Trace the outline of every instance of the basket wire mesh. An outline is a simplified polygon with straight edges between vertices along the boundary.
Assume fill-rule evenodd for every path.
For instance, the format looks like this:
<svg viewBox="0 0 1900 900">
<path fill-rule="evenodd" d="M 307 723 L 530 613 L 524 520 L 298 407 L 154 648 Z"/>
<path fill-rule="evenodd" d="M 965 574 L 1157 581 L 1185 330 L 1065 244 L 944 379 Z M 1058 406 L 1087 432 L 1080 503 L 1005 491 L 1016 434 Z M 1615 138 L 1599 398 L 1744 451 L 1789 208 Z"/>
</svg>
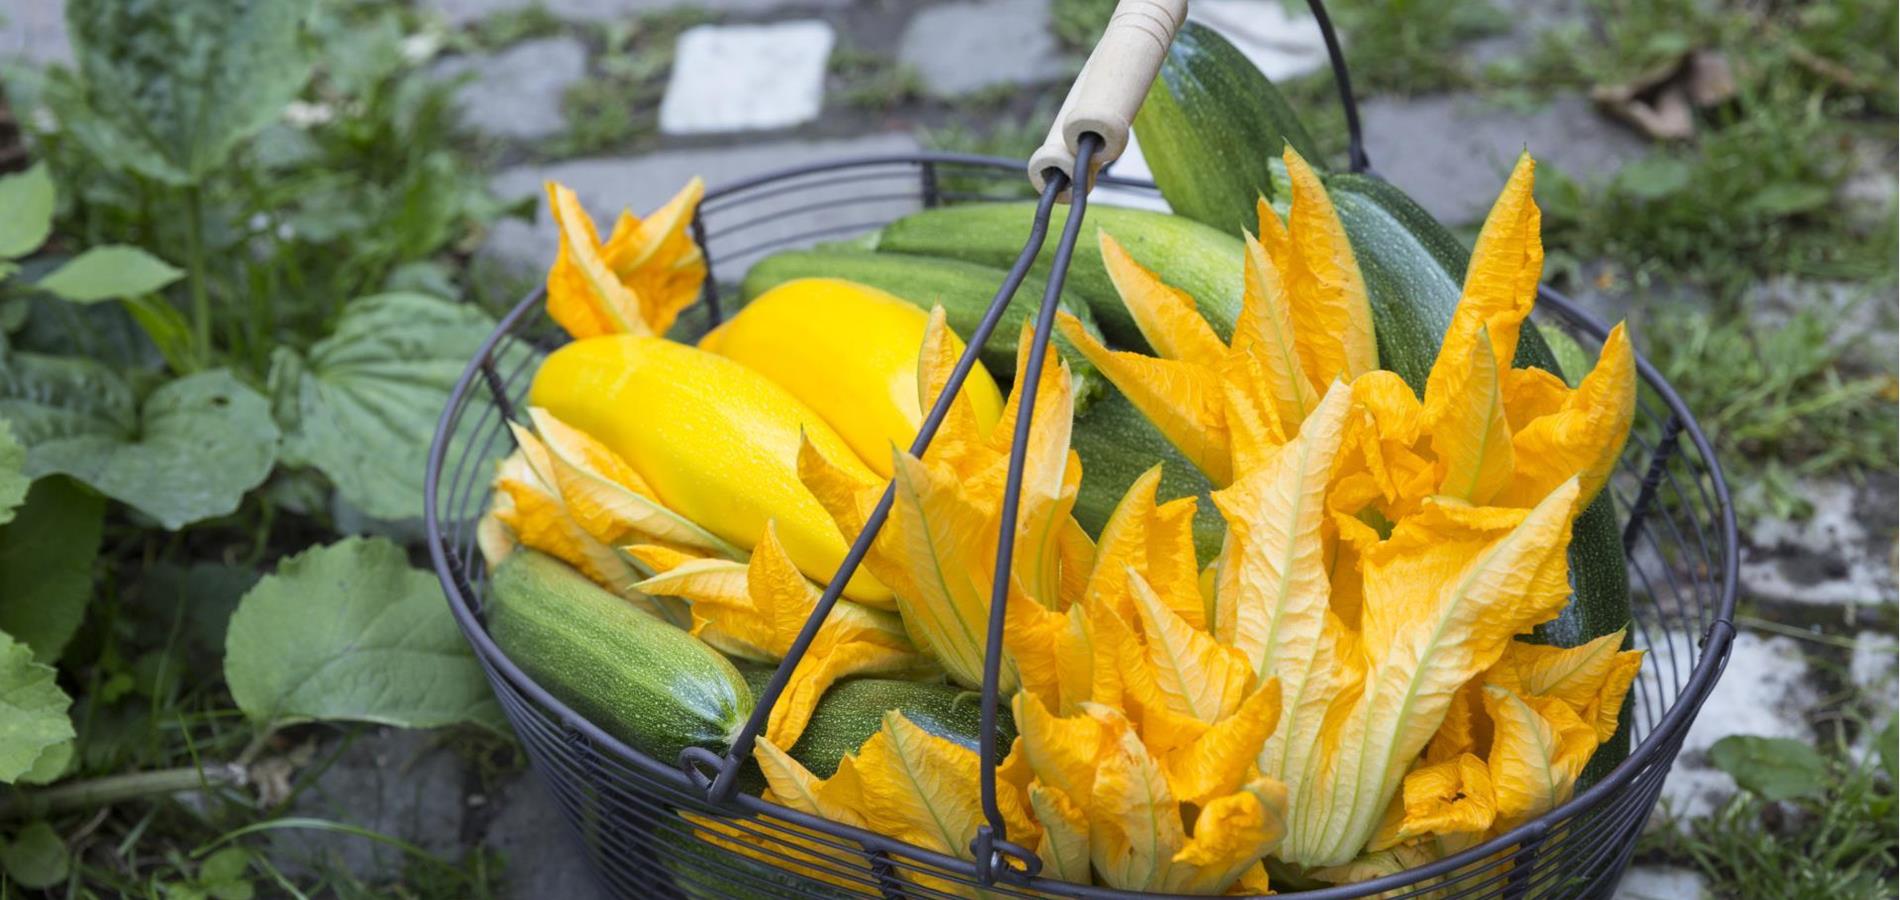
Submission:
<svg viewBox="0 0 1900 900">
<path fill-rule="evenodd" d="M 741 793 L 709 801 L 710 776 L 640 753 L 575 713 L 521 671 L 491 640 L 482 624 L 486 576 L 475 541 L 475 522 L 488 501 L 494 461 L 512 448 L 505 422 L 517 421 L 538 356 L 560 343 L 537 291 L 507 313 L 460 378 L 442 418 L 430 459 L 426 519 L 431 551 L 448 598 L 534 768 L 564 813 L 606 889 L 622 897 L 969 896 L 978 889 L 995 896 L 1129 897 L 1137 894 L 1035 878 L 802 814 Z M 1507 897 L 1598 896 L 1612 889 L 1629 859 L 1695 712 L 1719 675 L 1733 635 L 1737 537 L 1728 492 L 1705 437 L 1672 388 L 1640 357 L 1641 383 L 1636 427 L 1608 489 L 1622 522 L 1632 590 L 1634 645 L 1648 651 L 1625 713 L 1635 746 L 1626 761 L 1561 807 L 1478 847 L 1396 875 L 1310 892 L 1313 898 L 1372 896 Z M 709 325 L 719 314 L 722 277 L 733 282 L 754 262 L 775 250 L 864 233 L 912 211 L 944 204 L 1024 199 L 1019 163 L 947 153 L 838 160 L 767 175 L 707 193 L 695 226 L 711 269 L 705 301 L 688 314 Z M 1599 347 L 1607 327 L 1561 295 L 1545 290 L 1533 321 L 1568 333 L 1590 352 Z M 1159 196 L 1151 184 L 1103 175 L 1095 182 L 1094 201 L 1151 206 Z"/>
</svg>

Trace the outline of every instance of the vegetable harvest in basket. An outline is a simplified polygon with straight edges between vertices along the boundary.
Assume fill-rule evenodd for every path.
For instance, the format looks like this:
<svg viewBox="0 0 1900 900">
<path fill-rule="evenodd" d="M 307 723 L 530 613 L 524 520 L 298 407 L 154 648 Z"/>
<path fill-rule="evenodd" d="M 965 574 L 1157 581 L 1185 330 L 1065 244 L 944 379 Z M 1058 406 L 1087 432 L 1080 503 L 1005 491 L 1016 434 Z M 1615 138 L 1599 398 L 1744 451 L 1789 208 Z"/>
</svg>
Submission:
<svg viewBox="0 0 1900 900">
<path fill-rule="evenodd" d="M 1213 894 L 1269 890 L 1268 868 L 1290 885 L 1354 881 L 1391 873 L 1476 845 L 1568 800 L 1590 756 L 1612 736 L 1641 658 L 1617 631 L 1568 648 L 1523 640 L 1569 602 L 1571 524 L 1606 484 L 1633 419 L 1636 371 L 1624 327 L 1612 330 L 1593 369 L 1573 384 L 1545 369 L 1513 367 L 1543 265 L 1531 158 L 1520 159 L 1478 236 L 1457 307 L 1420 392 L 1382 367 L 1366 280 L 1322 179 L 1289 147 L 1287 213 L 1258 201 L 1256 230 L 1241 234 L 1238 312 L 1216 330 L 1198 297 L 1141 263 L 1110 225 L 1093 230 L 1101 268 L 1146 348 L 1113 347 L 1081 316 L 1059 314 L 1064 353 L 1045 367 L 1033 411 L 977 366 L 921 458 L 904 451 L 964 349 L 937 300 L 833 278 L 797 278 L 768 288 L 694 347 L 661 336 L 699 291 L 707 269 L 686 232 L 699 192 L 697 181 L 644 221 L 624 214 L 604 242 L 568 190 L 549 185 L 562 245 L 548 283 L 548 310 L 576 338 L 544 361 L 481 533 L 504 611 L 537 591 L 521 559 L 559 558 L 637 611 L 691 632 L 710 659 L 672 667 L 680 652 L 601 663 L 627 670 L 577 678 L 546 639 L 507 649 L 519 664 L 639 750 L 674 750 L 679 711 L 642 710 L 641 704 L 686 706 L 720 751 L 751 711 L 751 691 L 729 665 L 779 663 L 887 483 L 896 485 L 893 513 L 772 710 L 755 750 L 755 784 L 771 802 L 964 858 L 981 823 L 975 716 L 941 713 L 977 705 L 996 545 L 1005 528 L 1015 545 L 1001 681 L 1015 736 L 997 770 L 1009 839 L 1036 851 L 1047 877 L 1124 889 Z M 1075 450 L 1078 394 L 1095 389 L 1072 376 L 1071 359 L 1100 375 L 1172 444 L 1168 465 L 1191 464 L 1207 482 L 1223 529 L 1212 560 L 1196 556 L 1196 496 L 1163 499 L 1161 457 L 1130 470 L 1099 530 L 1079 525 L 1076 500 L 1089 476 Z M 690 815 L 700 837 L 735 852 L 849 889 L 876 883 L 861 856 L 836 852 L 795 828 L 760 823 L 783 848 L 769 855 L 725 820 Z M 821 702 L 844 679 L 905 679 L 944 692 L 929 713 Z M 1032 415 L 1018 520 L 1000 518 L 1013 422 Z M 971 892 L 927 873 L 903 874 L 929 888 Z M 611 686 L 639 703 L 587 702 Z M 1024 327 L 1015 354 L 1017 387 L 1031 334 Z"/>
</svg>

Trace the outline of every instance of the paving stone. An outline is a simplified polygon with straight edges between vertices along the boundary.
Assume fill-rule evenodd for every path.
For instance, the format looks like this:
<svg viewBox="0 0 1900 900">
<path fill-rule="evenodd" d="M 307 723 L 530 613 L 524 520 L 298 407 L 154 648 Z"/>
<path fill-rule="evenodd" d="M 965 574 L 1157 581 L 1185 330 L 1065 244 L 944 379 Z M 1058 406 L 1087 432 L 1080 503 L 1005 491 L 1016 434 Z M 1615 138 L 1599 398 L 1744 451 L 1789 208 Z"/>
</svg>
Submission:
<svg viewBox="0 0 1900 900">
<path fill-rule="evenodd" d="M 533 773 L 526 773 L 495 794 L 498 811 L 489 823 L 483 844 L 505 855 L 506 896 L 526 900 L 593 900 L 606 896 L 594 876 L 578 840 L 551 795 Z"/>
<path fill-rule="evenodd" d="M 1787 637 L 1764 637 L 1745 632 L 1736 635 L 1730 660 L 1685 737 L 1680 754 L 1662 789 L 1663 801 L 1678 815 L 1694 818 L 1708 815 L 1736 788 L 1731 777 L 1710 765 L 1706 751 L 1722 738 L 1734 734 L 1814 740 L 1814 734 L 1807 717 L 1820 705 L 1820 696 L 1810 680 L 1810 669 L 1799 643 Z M 1673 698 L 1688 675 L 1687 665 L 1678 667 L 1668 661 L 1668 653 L 1685 654 L 1697 638 L 1684 632 L 1650 632 L 1657 642 L 1648 649 L 1662 657 L 1662 666 L 1645 666 L 1640 675 L 1636 704 L 1654 704 L 1657 697 Z"/>
<path fill-rule="evenodd" d="M 743 15 L 756 15 L 783 9 L 839 8 L 849 6 L 852 0 L 420 0 L 419 7 L 439 14 L 452 25 L 469 24 L 497 14 L 519 11 L 539 6 L 558 19 L 583 22 L 630 18 L 650 13 L 689 7 L 716 12 Z"/>
<path fill-rule="evenodd" d="M 826 66 L 836 36 L 831 26 L 820 20 L 801 20 L 764 25 L 694 27 L 680 36 L 659 119 L 662 132 L 675 135 L 783 128 L 816 119 L 822 109 Z"/>
<path fill-rule="evenodd" d="M 1712 896 L 1705 877 L 1695 870 L 1672 866 L 1634 866 L 1628 870 L 1613 895 L 1613 900 L 1696 900 Z"/>
<path fill-rule="evenodd" d="M 448 859 L 461 854 L 460 834 L 465 807 L 463 763 L 430 732 L 390 729 L 358 738 L 292 802 L 290 815 L 322 818 L 359 827 L 408 842 Z M 310 830 L 272 832 L 269 852 L 273 860 L 290 872 L 306 872 L 324 859 L 363 880 L 374 882 L 399 877 L 405 856 L 394 847 L 353 835 Z"/>
<path fill-rule="evenodd" d="M 73 58 L 66 26 L 63 0 L 21 0 L 7 3 L 0 11 L 0 62 L 57 63 L 72 64 Z"/>
<path fill-rule="evenodd" d="M 1272 81 L 1279 82 L 1318 70 L 1329 65 L 1323 38 L 1313 17 L 1302 8 L 1297 10 L 1276 0 L 1196 0 L 1189 6 L 1189 17 L 1219 32 L 1245 54 Z"/>
<path fill-rule="evenodd" d="M 1070 71 L 1048 26 L 1049 0 L 979 0 L 927 7 L 914 15 L 902 35 L 898 55 L 900 63 L 914 67 L 931 93 L 945 97 L 961 95 L 997 85 L 1038 83 L 1062 77 Z"/>
<path fill-rule="evenodd" d="M 433 76 L 444 80 L 472 76 L 456 93 L 456 101 L 464 123 L 487 134 L 516 139 L 535 139 L 558 133 L 566 127 L 562 100 L 568 88 L 586 76 L 587 48 L 578 40 L 564 35 L 520 43 L 493 54 L 445 59 L 430 68 Z"/>
<path fill-rule="evenodd" d="M 1865 699 L 1882 712 L 1893 713 L 1896 703 L 1896 688 L 1900 686 L 1900 646 L 1894 634 L 1874 631 L 1864 631 L 1857 634 L 1850 662 L 1850 679 Z"/>
<path fill-rule="evenodd" d="M 754 142 L 728 148 L 676 150 L 641 157 L 580 159 L 504 170 L 490 184 L 499 197 L 541 196 L 545 179 L 554 179 L 574 189 L 597 222 L 606 223 L 624 207 L 642 215 L 668 200 L 691 176 L 702 176 L 710 188 L 782 168 L 852 156 L 915 153 L 920 147 L 912 135 L 891 133 L 843 140 Z M 757 253 L 734 259 L 731 252 L 793 236 L 797 232 L 883 222 L 918 208 L 916 200 L 867 198 L 864 184 L 815 188 L 747 206 L 745 214 L 757 222 L 740 222 L 738 214 L 708 215 L 709 229 L 718 228 L 712 243 L 716 278 L 735 282 Z M 542 196 L 536 224 L 507 219 L 494 228 L 483 252 L 506 264 L 532 270 L 546 270 L 559 245 Z M 772 212 L 853 197 L 864 198 L 844 207 L 806 211 L 775 218 Z M 882 181 L 876 194 L 896 193 L 894 181 Z M 737 234 L 724 230 L 743 223 L 747 229 Z M 824 239 L 849 237 L 844 230 Z"/>
<path fill-rule="evenodd" d="M 1587 181 L 1605 177 L 1646 150 L 1645 141 L 1596 114 L 1588 100 L 1577 94 L 1559 95 L 1533 113 L 1493 106 L 1467 94 L 1403 98 L 1374 98 L 1361 104 L 1367 149 L 1375 170 L 1411 195 L 1433 215 L 1453 225 L 1480 221 L 1493 203 L 1519 152 L 1528 148 L 1540 162 Z"/>
<path fill-rule="evenodd" d="M 1893 483 L 1888 479 L 1870 480 L 1861 486 L 1847 481 L 1801 481 L 1797 492 L 1811 503 L 1812 515 L 1800 521 L 1766 517 L 1750 524 L 1739 573 L 1742 589 L 1757 599 L 1804 604 L 1843 605 L 1893 603 L 1896 591 L 1893 551 Z M 1872 533 L 1869 522 L 1886 522 L 1884 533 Z"/>
</svg>

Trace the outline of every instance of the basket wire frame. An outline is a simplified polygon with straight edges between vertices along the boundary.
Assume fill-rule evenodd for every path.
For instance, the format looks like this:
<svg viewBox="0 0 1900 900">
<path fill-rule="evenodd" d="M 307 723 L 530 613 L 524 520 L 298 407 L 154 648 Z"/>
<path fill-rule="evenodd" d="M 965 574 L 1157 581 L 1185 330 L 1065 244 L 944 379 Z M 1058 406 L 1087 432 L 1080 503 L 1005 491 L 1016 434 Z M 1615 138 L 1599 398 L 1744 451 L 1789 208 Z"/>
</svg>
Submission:
<svg viewBox="0 0 1900 900">
<path fill-rule="evenodd" d="M 546 319 L 538 291 L 508 312 L 457 383 L 429 459 L 426 520 L 431 550 L 456 619 L 471 643 L 535 769 L 562 809 L 608 891 L 624 897 L 825 896 L 954 897 L 982 890 L 996 896 L 1128 897 L 1136 894 L 1025 876 L 991 856 L 987 865 L 785 809 L 744 794 L 708 799 L 722 755 L 705 752 L 692 772 L 641 753 L 577 714 L 522 672 L 489 638 L 482 623 L 487 577 L 474 539 L 475 522 L 489 500 L 494 461 L 512 448 L 506 422 L 518 421 L 538 356 L 562 340 Z M 1393 876 L 1311 892 L 1313 898 L 1373 896 L 1524 897 L 1602 895 L 1618 881 L 1697 708 L 1721 672 L 1733 634 L 1737 534 L 1727 488 L 1704 435 L 1673 389 L 1641 358 L 1638 422 L 1607 491 L 1619 512 L 1632 587 L 1634 645 L 1648 651 L 1624 715 L 1636 744 L 1626 761 L 1557 809 L 1481 846 Z M 872 229 L 911 210 L 948 203 L 1024 199 L 1016 161 L 947 154 L 838 160 L 765 176 L 707 194 L 698 223 L 711 271 L 705 300 L 688 315 L 710 318 L 719 300 L 719 279 L 736 280 L 752 262 L 777 249 Z M 1544 291 L 1533 320 L 1565 331 L 1593 350 L 1608 332 L 1604 325 L 1559 294 Z M 1097 179 L 1095 198 L 1139 203 L 1156 197 L 1153 186 L 1104 174 Z"/>
</svg>

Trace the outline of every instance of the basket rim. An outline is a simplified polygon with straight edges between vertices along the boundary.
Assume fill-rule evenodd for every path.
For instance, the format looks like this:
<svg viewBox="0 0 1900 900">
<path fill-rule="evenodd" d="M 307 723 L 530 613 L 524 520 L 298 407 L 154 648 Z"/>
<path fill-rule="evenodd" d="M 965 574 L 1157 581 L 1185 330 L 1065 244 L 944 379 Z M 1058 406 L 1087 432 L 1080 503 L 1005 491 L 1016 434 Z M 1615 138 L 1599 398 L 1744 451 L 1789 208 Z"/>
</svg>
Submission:
<svg viewBox="0 0 1900 900">
<path fill-rule="evenodd" d="M 1621 791 L 1651 764 L 1671 765 L 1676 750 L 1669 745 L 1685 734 L 1725 667 L 1732 646 L 1739 566 L 1738 527 L 1726 478 L 1706 434 L 1677 391 L 1639 351 L 1634 355 L 1638 374 L 1677 420 L 1708 471 L 1723 550 L 1715 615 L 1702 636 L 1702 649 L 1678 695 L 1642 741 L 1602 779 L 1540 816 L 1473 847 L 1394 874 L 1299 893 L 1314 900 L 1362 897 L 1407 887 L 1466 868 L 1517 847 L 1537 844 L 1554 828 Z M 480 660 L 567 727 L 650 776 L 688 792 L 704 788 L 678 766 L 659 761 L 612 736 L 550 694 L 522 670 L 493 641 L 457 582 L 437 508 L 440 477 L 463 401 L 493 351 L 545 298 L 545 286 L 537 287 L 500 318 L 455 381 L 431 439 L 424 488 L 424 526 L 430 557 L 453 615 Z M 844 157 L 777 169 L 708 189 L 702 203 L 785 179 L 861 166 L 946 164 L 1017 170 L 1023 163 L 1009 158 L 971 154 L 921 152 Z M 959 873 L 972 863 L 873 832 L 810 815 L 737 792 L 728 803 L 742 814 L 761 815 L 850 838 L 871 851 L 882 851 Z M 1607 338 L 1610 326 L 1563 294 L 1540 283 L 1537 302 L 1599 342 Z M 1113 898 L 1162 896 L 1042 878 L 1008 878 L 1015 886 L 1052 890 L 1078 897 Z M 1104 171 L 1095 184 L 1155 191 L 1153 181 L 1116 176 Z"/>
</svg>

